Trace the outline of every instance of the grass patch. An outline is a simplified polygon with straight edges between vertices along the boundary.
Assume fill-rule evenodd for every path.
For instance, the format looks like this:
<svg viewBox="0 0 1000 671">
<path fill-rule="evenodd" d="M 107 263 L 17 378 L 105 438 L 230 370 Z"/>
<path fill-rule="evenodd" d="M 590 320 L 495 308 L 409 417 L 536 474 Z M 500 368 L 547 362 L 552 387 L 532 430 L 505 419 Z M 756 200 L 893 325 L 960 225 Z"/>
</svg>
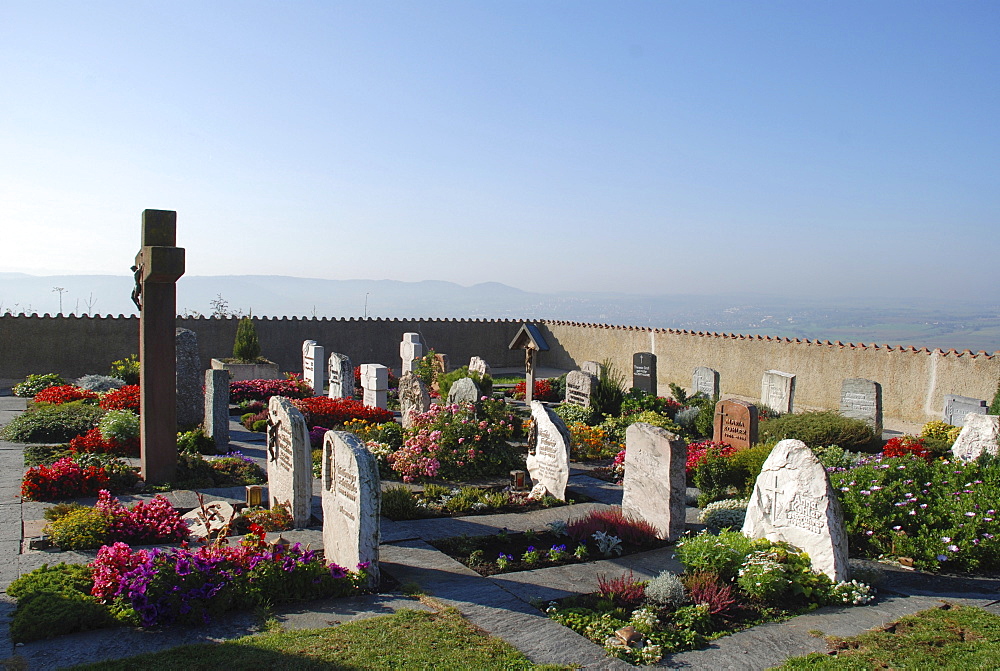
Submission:
<svg viewBox="0 0 1000 671">
<path fill-rule="evenodd" d="M 265 633 L 216 644 L 202 644 L 182 646 L 165 651 L 118 660 L 71 667 L 76 670 L 129 671 L 139 668 L 200 670 L 265 668 L 270 670 L 341 669 L 555 669 L 560 667 L 534 665 L 516 649 L 500 639 L 485 636 L 461 617 L 456 609 L 448 609 L 435 613 L 405 609 L 392 614 L 348 623 L 330 628 L 286 632 L 282 631 Z"/>
<path fill-rule="evenodd" d="M 1000 617 L 974 607 L 955 607 L 947 605 L 908 616 L 879 630 L 844 639 L 830 637 L 829 642 L 833 651 L 827 654 L 817 653 L 790 659 L 780 669 L 816 668 L 829 669 L 865 669 L 884 668 L 907 669 L 973 669 L 996 668 L 997 657 L 1000 652 Z"/>
</svg>

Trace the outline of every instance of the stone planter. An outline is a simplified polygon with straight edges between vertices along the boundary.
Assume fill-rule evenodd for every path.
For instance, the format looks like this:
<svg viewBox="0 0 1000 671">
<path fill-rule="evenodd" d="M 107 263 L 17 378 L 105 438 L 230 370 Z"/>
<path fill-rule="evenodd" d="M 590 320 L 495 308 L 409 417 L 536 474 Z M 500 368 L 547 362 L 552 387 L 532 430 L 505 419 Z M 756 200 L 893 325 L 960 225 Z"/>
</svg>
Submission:
<svg viewBox="0 0 1000 671">
<path fill-rule="evenodd" d="M 233 363 L 228 363 L 218 359 L 212 358 L 211 363 L 212 369 L 228 370 L 232 381 L 238 381 L 258 379 L 284 379 L 284 375 L 280 372 L 278 364 L 274 363 L 257 363 L 253 364 Z"/>
</svg>

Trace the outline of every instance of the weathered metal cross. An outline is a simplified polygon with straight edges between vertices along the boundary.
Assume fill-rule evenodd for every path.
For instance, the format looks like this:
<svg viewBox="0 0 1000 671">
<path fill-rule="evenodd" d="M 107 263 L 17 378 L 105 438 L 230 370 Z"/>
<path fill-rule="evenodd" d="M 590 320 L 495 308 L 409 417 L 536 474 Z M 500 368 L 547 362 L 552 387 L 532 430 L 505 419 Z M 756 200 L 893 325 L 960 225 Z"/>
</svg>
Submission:
<svg viewBox="0 0 1000 671">
<path fill-rule="evenodd" d="M 144 479 L 150 483 L 162 483 L 174 480 L 177 460 L 176 439 L 176 282 L 185 272 L 185 250 L 176 246 L 176 211 L 146 210 L 142 214 L 141 246 L 133 267 L 137 284 L 131 295 L 140 310 L 140 417 L 141 466 Z"/>
</svg>

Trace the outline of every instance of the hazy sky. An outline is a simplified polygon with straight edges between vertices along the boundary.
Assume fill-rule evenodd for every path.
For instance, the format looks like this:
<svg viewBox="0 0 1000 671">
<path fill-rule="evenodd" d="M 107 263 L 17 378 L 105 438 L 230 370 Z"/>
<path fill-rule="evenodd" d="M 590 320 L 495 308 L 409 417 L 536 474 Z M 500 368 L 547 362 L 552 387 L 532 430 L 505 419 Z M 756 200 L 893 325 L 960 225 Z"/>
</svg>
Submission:
<svg viewBox="0 0 1000 671">
<path fill-rule="evenodd" d="M 178 245 L 187 248 L 188 274 L 275 274 L 338 279 L 451 280 L 465 285 L 495 280 L 527 290 L 610 290 L 643 293 L 761 291 L 775 294 L 1000 297 L 1000 2 L 665 2 L 472 2 L 46 2 L 5 0 L 0 9 L 0 269 L 38 274 L 125 274 L 138 247 L 141 210 L 150 208 L 178 210 Z"/>
</svg>

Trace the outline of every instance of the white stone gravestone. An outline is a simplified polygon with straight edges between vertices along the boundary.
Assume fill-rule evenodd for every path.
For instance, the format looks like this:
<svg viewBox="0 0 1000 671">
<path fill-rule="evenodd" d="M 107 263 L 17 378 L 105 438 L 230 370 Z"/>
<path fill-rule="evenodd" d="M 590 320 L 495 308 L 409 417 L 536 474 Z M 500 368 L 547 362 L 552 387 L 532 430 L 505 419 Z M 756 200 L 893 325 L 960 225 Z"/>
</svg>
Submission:
<svg viewBox="0 0 1000 671">
<path fill-rule="evenodd" d="M 479 401 L 481 392 L 475 381 L 472 378 L 466 377 L 458 380 L 453 383 L 450 388 L 447 397 L 447 404 L 464 403 L 475 403 Z"/>
<path fill-rule="evenodd" d="M 591 395 L 594 387 L 597 383 L 597 378 L 593 375 L 584 371 L 570 371 L 566 377 L 566 383 L 565 402 L 589 408 Z"/>
<path fill-rule="evenodd" d="M 334 352 L 329 356 L 327 369 L 328 385 L 328 398 L 353 398 L 355 391 L 355 381 L 353 365 L 350 358 L 343 354 Z"/>
<path fill-rule="evenodd" d="M 993 415 L 985 415 L 975 412 L 971 412 L 966 415 L 963 427 L 951 450 L 955 457 L 963 461 L 971 461 L 976 459 L 984 453 L 998 455 L 998 433 L 1000 433 L 1000 417 Z"/>
<path fill-rule="evenodd" d="M 314 395 L 319 396 L 323 394 L 325 384 L 324 375 L 325 349 L 317 344 L 315 340 L 307 340 L 303 342 L 302 351 L 303 380 L 312 387 L 314 391 Z"/>
<path fill-rule="evenodd" d="M 280 502 L 287 504 L 296 528 L 308 526 L 311 511 L 312 487 L 312 466 L 310 440 L 305 420 L 300 411 L 286 398 L 274 395 L 268 403 L 267 437 L 267 475 L 270 507 Z"/>
<path fill-rule="evenodd" d="M 421 342 L 419 333 L 403 333 L 403 339 L 400 344 L 400 349 L 401 367 L 402 373 L 411 372 L 416 368 L 416 360 L 423 356 L 423 346 Z"/>
<path fill-rule="evenodd" d="M 593 361 L 585 361 L 580 365 L 580 370 L 596 377 L 600 377 L 600 363 Z"/>
<path fill-rule="evenodd" d="M 356 570 L 361 563 L 368 563 L 368 587 L 377 586 L 379 581 L 380 508 L 381 490 L 377 460 L 355 434 L 339 431 L 328 431 L 324 437 L 322 469 L 322 495 L 324 552 L 327 563 L 335 563 L 349 570 Z"/>
<path fill-rule="evenodd" d="M 562 419 L 538 401 L 531 401 L 532 418 L 535 424 L 536 440 L 533 453 L 529 450 L 526 463 L 529 474 L 535 486 L 543 485 L 548 493 L 558 499 L 565 500 L 565 492 L 569 474 L 570 444 L 570 435 Z"/>
<path fill-rule="evenodd" d="M 883 430 L 882 401 L 882 389 L 880 384 L 871 380 L 860 378 L 843 379 L 840 403 L 840 414 L 846 417 L 863 421 L 870 425 L 880 437 Z"/>
<path fill-rule="evenodd" d="M 703 366 L 698 366 L 693 370 L 692 381 L 692 395 L 700 393 L 704 394 L 708 398 L 717 398 L 720 394 L 720 376 L 719 372 L 711 368 Z"/>
<path fill-rule="evenodd" d="M 943 421 L 954 426 L 964 426 L 968 414 L 973 413 L 985 415 L 988 411 L 988 405 L 985 400 L 952 394 L 945 395 L 945 405 L 943 413 Z"/>
<path fill-rule="evenodd" d="M 486 361 L 482 358 L 477 356 L 472 356 L 468 368 L 470 373 L 475 372 L 479 374 L 481 378 L 487 375 L 490 375 L 490 367 Z"/>
<path fill-rule="evenodd" d="M 795 375 L 777 370 L 769 370 L 763 373 L 761 391 L 761 403 L 767 407 L 783 414 L 792 412 L 794 397 Z"/>
<path fill-rule="evenodd" d="M 776 445 L 765 462 L 754 486 L 742 531 L 750 538 L 766 538 L 773 541 L 785 541 L 804 550 L 811 559 L 813 568 L 828 575 L 834 581 L 849 580 L 847 539 L 841 507 L 823 466 L 806 444 L 799 440 L 785 439 Z"/>
<path fill-rule="evenodd" d="M 238 516 L 234 508 L 230 503 L 223 501 L 213 501 L 185 513 L 182 517 L 188 527 L 192 537 L 200 539 L 210 539 L 218 534 Z"/>
<path fill-rule="evenodd" d="M 637 422 L 628 427 L 626 434 L 625 468 L 622 507 L 624 513 L 646 521 L 655 527 L 661 539 L 674 540 L 684 533 L 686 518 L 686 476 L 685 469 L 687 453 L 686 441 L 664 429 L 647 423 Z"/>
<path fill-rule="evenodd" d="M 363 401 L 364 405 L 386 409 L 387 405 L 388 377 L 388 368 L 379 364 L 362 364 L 361 369 L 361 382 L 363 390 Z"/>
<path fill-rule="evenodd" d="M 423 381 L 415 374 L 411 372 L 405 372 L 399 380 L 399 391 L 400 411 L 403 428 L 409 428 L 412 424 L 412 419 L 414 415 L 423 413 L 428 411 L 430 407 L 430 397 L 428 388 Z"/>
</svg>

